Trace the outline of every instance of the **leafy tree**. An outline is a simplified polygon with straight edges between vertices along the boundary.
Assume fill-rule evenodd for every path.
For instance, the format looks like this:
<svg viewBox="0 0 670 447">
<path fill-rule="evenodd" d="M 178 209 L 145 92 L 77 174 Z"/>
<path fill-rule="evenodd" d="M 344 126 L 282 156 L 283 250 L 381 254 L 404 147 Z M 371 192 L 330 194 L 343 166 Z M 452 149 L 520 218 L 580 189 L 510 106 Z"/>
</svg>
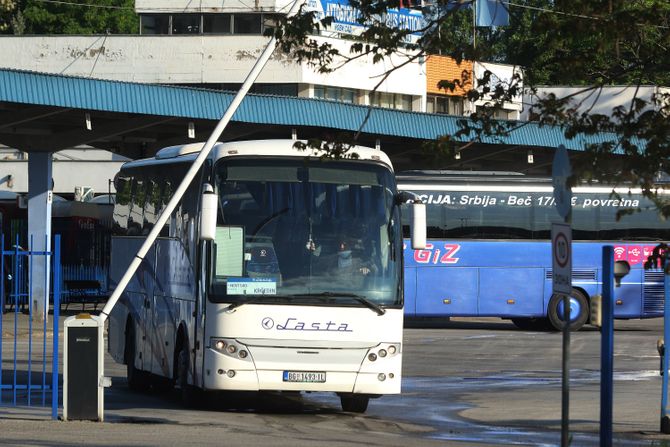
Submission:
<svg viewBox="0 0 670 447">
<path fill-rule="evenodd" d="M 332 25 L 332 17 L 319 19 L 315 13 L 303 9 L 294 17 L 285 19 L 274 31 L 282 50 L 293 55 L 297 60 L 312 63 L 320 72 L 327 72 L 356 58 L 372 56 L 374 62 L 393 52 L 404 52 L 411 61 L 430 54 L 442 54 L 461 59 L 507 63 L 523 67 L 523 88 L 532 93 L 542 84 L 583 86 L 583 92 L 596 92 L 609 85 L 670 85 L 670 3 L 666 0 L 520 0 L 508 4 L 511 24 L 507 27 L 473 29 L 470 2 L 461 0 L 439 0 L 423 9 L 426 22 L 416 43 L 406 43 L 409 31 L 389 26 L 383 19 L 383 13 L 400 5 L 399 0 L 348 0 L 359 12 L 358 23 L 368 27 L 361 35 L 352 37 L 349 54 L 342 54 L 327 43 L 314 40 L 313 34 Z M 609 116 L 581 111 L 573 97 L 560 98 L 552 96 L 538 99 L 531 111 L 532 118 L 542 125 L 560 127 L 568 138 L 584 135 L 605 134 L 611 136 L 608 142 L 584 145 L 585 155 L 575 167 L 576 178 L 618 184 L 624 182 L 642 187 L 646 195 L 654 200 L 662 213 L 670 217 L 670 205 L 657 196 L 654 185 L 659 172 L 670 173 L 670 94 L 659 93 L 650 99 L 637 96 L 631 103 L 614 108 Z M 521 76 L 504 85 L 491 83 L 491 73 L 487 72 L 467 95 L 471 100 L 488 98 L 487 105 L 460 123 L 460 130 L 454 135 L 446 135 L 431 143 L 431 150 L 451 155 L 461 146 L 478 140 L 484 135 L 501 135 L 525 123 L 496 121 L 492 118 L 495 110 L 521 92 Z M 444 79 L 439 86 L 452 91 L 467 79 Z"/>
<path fill-rule="evenodd" d="M 0 33 L 10 28 L 12 15 L 16 7 L 16 3 L 12 0 L 0 0 Z"/>
<path fill-rule="evenodd" d="M 65 2 L 55 2 L 36 0 L 18 0 L 20 14 L 24 24 L 24 33 L 29 34 L 101 34 L 107 33 L 116 34 L 133 34 L 138 32 L 139 20 L 134 10 L 134 0 L 69 0 Z"/>
</svg>

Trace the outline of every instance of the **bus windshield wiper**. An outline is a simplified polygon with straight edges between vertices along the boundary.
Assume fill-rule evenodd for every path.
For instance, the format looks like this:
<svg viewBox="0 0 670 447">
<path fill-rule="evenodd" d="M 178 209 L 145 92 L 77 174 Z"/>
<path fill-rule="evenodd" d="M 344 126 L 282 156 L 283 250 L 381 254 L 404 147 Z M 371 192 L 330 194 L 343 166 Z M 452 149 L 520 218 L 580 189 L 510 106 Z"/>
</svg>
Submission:
<svg viewBox="0 0 670 447">
<path fill-rule="evenodd" d="M 295 294 L 292 296 L 301 297 L 310 297 L 347 298 L 352 298 L 361 303 L 375 312 L 379 315 L 384 315 L 386 312 L 386 310 L 377 304 L 372 301 L 361 295 L 350 293 L 344 293 L 330 292 L 326 292 L 316 293 L 311 293 Z"/>
</svg>

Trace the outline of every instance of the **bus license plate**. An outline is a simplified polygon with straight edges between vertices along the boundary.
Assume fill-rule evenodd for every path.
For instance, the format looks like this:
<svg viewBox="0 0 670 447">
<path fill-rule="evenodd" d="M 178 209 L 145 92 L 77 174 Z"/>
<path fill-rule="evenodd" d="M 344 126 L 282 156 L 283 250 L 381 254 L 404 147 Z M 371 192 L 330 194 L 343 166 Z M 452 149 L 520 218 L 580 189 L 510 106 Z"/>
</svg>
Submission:
<svg viewBox="0 0 670 447">
<path fill-rule="evenodd" d="M 322 383 L 326 382 L 326 372 L 316 372 L 294 371 L 283 371 L 283 382 L 292 382 L 315 383 Z"/>
</svg>

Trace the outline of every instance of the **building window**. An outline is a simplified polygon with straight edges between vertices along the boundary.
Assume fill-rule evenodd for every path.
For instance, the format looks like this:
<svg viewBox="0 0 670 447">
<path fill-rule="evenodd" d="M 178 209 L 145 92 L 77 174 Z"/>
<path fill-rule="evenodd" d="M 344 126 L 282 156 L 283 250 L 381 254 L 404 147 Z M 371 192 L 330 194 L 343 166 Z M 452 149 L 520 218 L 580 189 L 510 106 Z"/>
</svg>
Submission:
<svg viewBox="0 0 670 447">
<path fill-rule="evenodd" d="M 140 16 L 140 21 L 141 25 L 140 34 L 169 34 L 170 30 L 170 15 L 166 14 L 157 14 L 153 15 L 144 15 Z"/>
<path fill-rule="evenodd" d="M 252 35 L 262 35 L 265 29 L 273 29 L 277 22 L 277 15 L 273 14 L 246 13 L 234 14 L 197 14 L 186 13 L 182 14 L 149 14 L 140 16 L 140 34 L 172 34 L 176 35 L 187 34 L 229 34 Z"/>
<path fill-rule="evenodd" d="M 235 14 L 233 17 L 233 24 L 234 34 L 261 34 L 262 30 L 262 14 Z"/>
<path fill-rule="evenodd" d="M 316 85 L 313 89 L 313 97 L 319 99 L 323 99 L 348 103 L 355 103 L 357 95 L 357 91 L 353 89 L 343 88 L 339 87 L 325 86 L 320 86 Z"/>
<path fill-rule="evenodd" d="M 283 96 L 298 97 L 298 84 L 261 84 L 255 83 L 250 90 L 253 93 L 274 95 Z"/>
<path fill-rule="evenodd" d="M 511 118 L 514 111 L 498 108 L 494 108 L 490 107 L 486 108 L 479 106 L 476 108 L 477 114 L 482 114 L 487 113 L 491 114 L 491 117 L 495 119 L 507 120 Z"/>
<path fill-rule="evenodd" d="M 231 14 L 203 14 L 203 34 L 231 34 Z"/>
<path fill-rule="evenodd" d="M 172 34 L 200 34 L 201 24 L 201 15 L 197 14 L 180 14 L 172 16 Z"/>
<path fill-rule="evenodd" d="M 388 108 L 411 111 L 412 109 L 412 97 L 409 95 L 381 92 L 371 92 L 370 97 L 370 104 L 379 107 Z"/>
<path fill-rule="evenodd" d="M 463 115 L 464 105 L 463 98 L 452 96 L 442 96 L 428 95 L 427 98 L 426 112 L 430 113 L 456 115 Z"/>
</svg>

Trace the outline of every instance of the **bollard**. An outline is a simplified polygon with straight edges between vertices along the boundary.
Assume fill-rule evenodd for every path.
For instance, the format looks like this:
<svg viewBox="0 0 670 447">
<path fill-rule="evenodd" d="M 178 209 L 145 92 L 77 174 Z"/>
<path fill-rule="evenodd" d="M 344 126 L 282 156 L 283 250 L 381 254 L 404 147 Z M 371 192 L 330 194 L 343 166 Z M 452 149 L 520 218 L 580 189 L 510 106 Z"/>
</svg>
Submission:
<svg viewBox="0 0 670 447">
<path fill-rule="evenodd" d="M 63 420 L 90 420 L 103 422 L 104 418 L 104 387 L 111 385 L 111 381 L 103 376 L 103 321 L 98 317 L 84 313 L 67 318 L 64 323 L 63 389 Z"/>
</svg>

